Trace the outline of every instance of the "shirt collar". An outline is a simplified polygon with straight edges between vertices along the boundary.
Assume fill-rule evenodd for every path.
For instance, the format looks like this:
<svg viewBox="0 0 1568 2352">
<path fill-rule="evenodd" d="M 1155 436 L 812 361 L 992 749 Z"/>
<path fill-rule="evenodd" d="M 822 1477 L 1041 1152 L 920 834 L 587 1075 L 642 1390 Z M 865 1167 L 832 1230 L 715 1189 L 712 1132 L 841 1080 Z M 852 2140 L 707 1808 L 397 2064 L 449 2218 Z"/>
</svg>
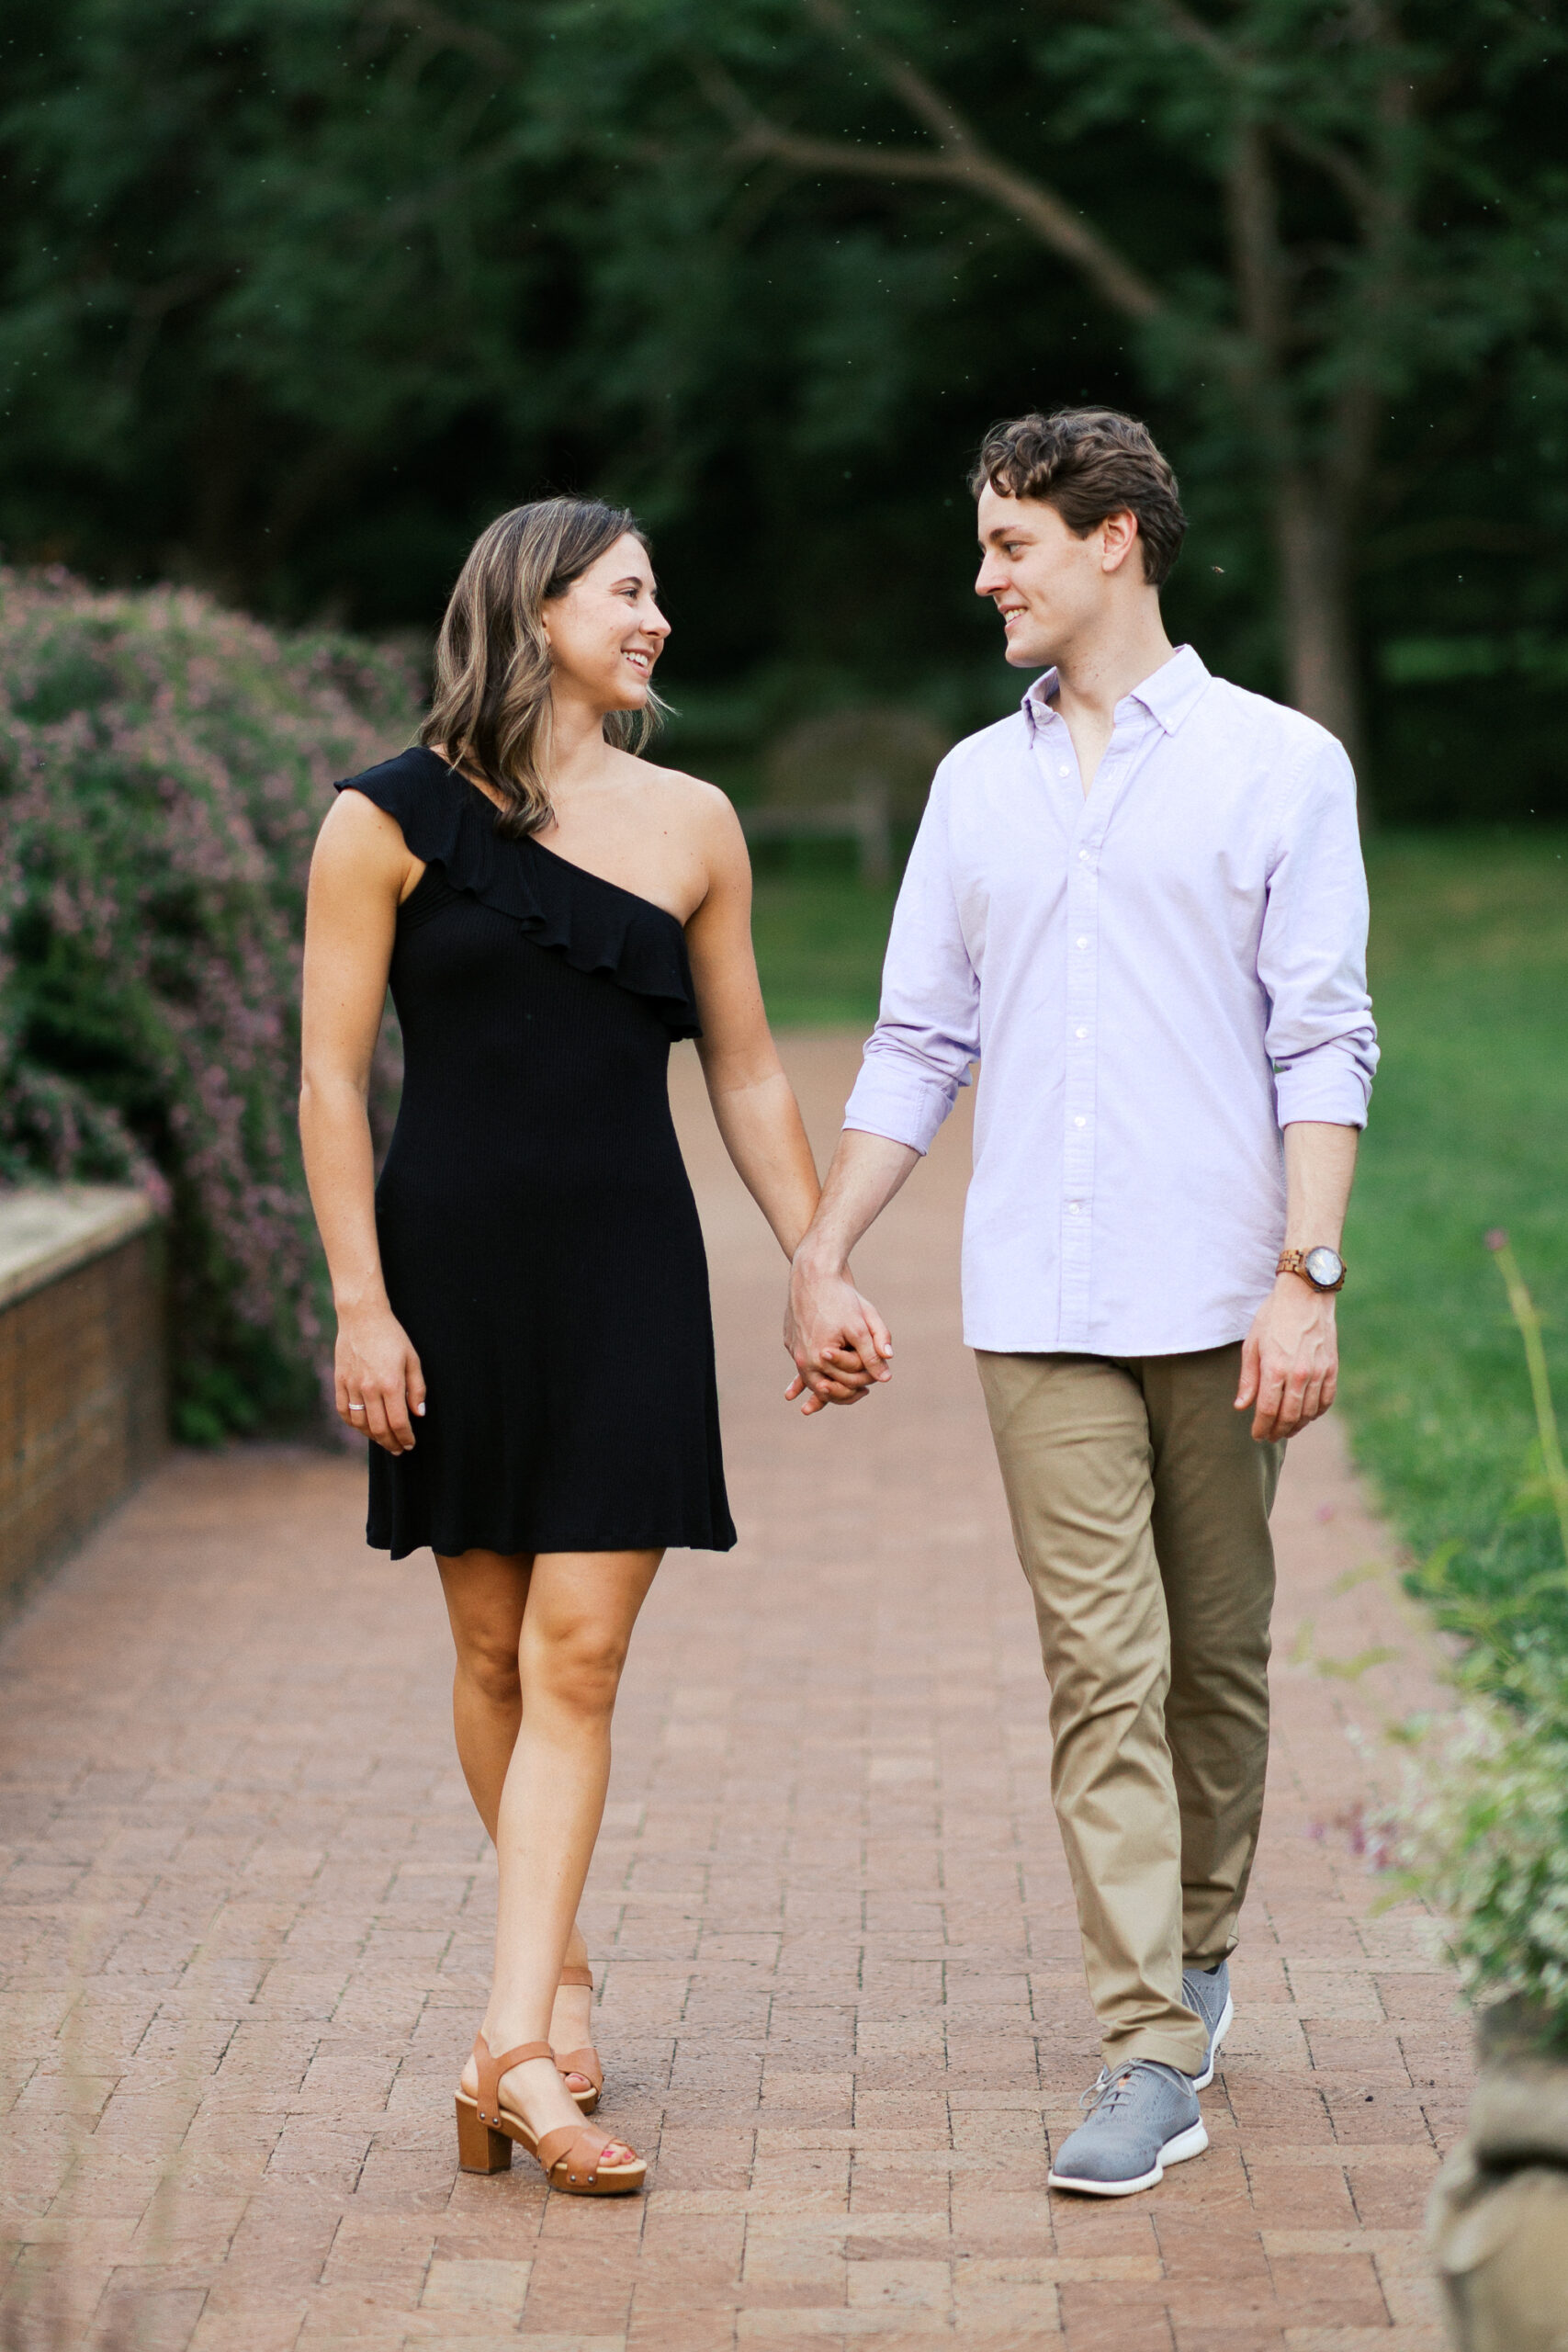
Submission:
<svg viewBox="0 0 1568 2352">
<path fill-rule="evenodd" d="M 1128 702 L 1140 704 L 1169 735 L 1174 733 L 1193 708 L 1212 679 L 1206 666 L 1190 644 L 1183 644 L 1175 650 L 1168 661 L 1132 690 L 1116 707 L 1118 717 Z M 1022 697 L 1022 707 L 1032 733 L 1052 711 L 1052 702 L 1058 686 L 1058 672 L 1054 667 L 1033 681 Z"/>
</svg>

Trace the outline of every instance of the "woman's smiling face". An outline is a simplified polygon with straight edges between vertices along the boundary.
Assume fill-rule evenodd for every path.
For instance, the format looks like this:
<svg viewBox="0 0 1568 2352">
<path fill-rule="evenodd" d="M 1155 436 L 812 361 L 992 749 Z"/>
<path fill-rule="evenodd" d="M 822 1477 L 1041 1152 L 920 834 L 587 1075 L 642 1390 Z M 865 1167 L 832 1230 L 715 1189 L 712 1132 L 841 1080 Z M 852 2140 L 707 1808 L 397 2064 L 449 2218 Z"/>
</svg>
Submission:
<svg viewBox="0 0 1568 2352">
<path fill-rule="evenodd" d="M 659 606 L 651 562 L 641 542 L 629 533 L 622 537 L 561 594 L 544 605 L 543 617 L 557 687 L 569 686 L 604 710 L 637 709 L 647 703 L 652 673 L 671 628 Z"/>
</svg>

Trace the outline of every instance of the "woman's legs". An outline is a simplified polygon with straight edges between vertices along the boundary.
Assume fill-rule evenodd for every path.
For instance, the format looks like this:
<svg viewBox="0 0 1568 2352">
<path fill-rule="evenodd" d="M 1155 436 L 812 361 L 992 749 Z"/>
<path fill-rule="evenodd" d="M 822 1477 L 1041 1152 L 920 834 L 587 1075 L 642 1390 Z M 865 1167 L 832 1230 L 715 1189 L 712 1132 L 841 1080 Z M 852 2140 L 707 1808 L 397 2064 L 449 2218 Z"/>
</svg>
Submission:
<svg viewBox="0 0 1568 2352">
<path fill-rule="evenodd" d="M 502 1790 L 523 1714 L 519 1648 L 534 1557 L 477 1550 L 438 1561 L 456 1653 L 453 1702 L 456 1743 L 466 1782 L 491 1841 L 495 1841 Z M 558 2052 L 575 2052 L 592 2041 L 592 1987 L 562 1986 L 558 1989 L 549 2038 Z M 566 1965 L 587 1965 L 587 1946 L 574 1922 L 565 1958 Z M 573 2075 L 570 2086 L 586 2091 L 588 2078 Z"/>
<path fill-rule="evenodd" d="M 540 1555 L 525 1575 L 516 1562 L 512 1590 L 524 1587 L 518 1659 L 521 1718 L 496 1810 L 495 1833 L 500 1875 L 495 1975 L 483 2030 L 493 2052 L 546 2038 L 601 1816 L 609 1770 L 611 1717 L 632 1627 L 662 1555 L 657 1551 Z M 581 2120 L 562 2079 L 549 2062 L 539 2059 L 516 2069 L 506 2078 L 506 2096 L 537 2132 Z M 479 1726 L 463 1765 L 479 1804 L 505 1700 L 504 1686 L 487 1682 L 480 1666 L 468 1679 L 483 1696 Z M 482 1618 L 493 1628 L 501 1623 L 505 1580 L 479 1571 L 473 1611 L 459 1609 L 465 1623 Z M 441 1565 L 447 1593 L 466 1585 L 470 1555 Z"/>
<path fill-rule="evenodd" d="M 522 1715 L 519 1646 L 533 1562 L 531 1555 L 510 1556 L 485 1551 L 472 1551 L 455 1558 L 437 1558 L 456 1651 L 453 1705 L 457 1748 L 468 1788 L 493 1844 L 502 1789 Z"/>
</svg>

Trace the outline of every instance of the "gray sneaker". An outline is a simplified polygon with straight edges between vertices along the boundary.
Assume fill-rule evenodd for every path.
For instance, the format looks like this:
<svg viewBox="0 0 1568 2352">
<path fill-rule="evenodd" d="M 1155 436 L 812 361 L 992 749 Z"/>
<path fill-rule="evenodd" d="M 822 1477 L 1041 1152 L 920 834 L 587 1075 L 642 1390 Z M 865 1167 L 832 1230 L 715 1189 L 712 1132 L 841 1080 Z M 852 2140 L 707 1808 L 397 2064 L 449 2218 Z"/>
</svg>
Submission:
<svg viewBox="0 0 1568 2352">
<path fill-rule="evenodd" d="M 1192 2079 L 1162 2062 L 1133 2061 L 1112 2075 L 1106 2069 L 1080 2104 L 1090 2109 L 1088 2120 L 1068 2137 L 1055 2157 L 1048 2177 L 1050 2187 L 1105 2197 L 1125 2196 L 1154 2186 L 1162 2179 L 1166 2165 L 1197 2155 L 1209 2145 Z"/>
<path fill-rule="evenodd" d="M 1213 1971 L 1184 1970 L 1182 1979 L 1182 1998 L 1185 2005 L 1201 2018 L 1209 2033 L 1208 2046 L 1203 2067 L 1193 2079 L 1194 2089 L 1202 2090 L 1213 2083 L 1220 2048 L 1234 2020 L 1234 2007 L 1230 1991 L 1227 1962 L 1222 1962 Z"/>
</svg>

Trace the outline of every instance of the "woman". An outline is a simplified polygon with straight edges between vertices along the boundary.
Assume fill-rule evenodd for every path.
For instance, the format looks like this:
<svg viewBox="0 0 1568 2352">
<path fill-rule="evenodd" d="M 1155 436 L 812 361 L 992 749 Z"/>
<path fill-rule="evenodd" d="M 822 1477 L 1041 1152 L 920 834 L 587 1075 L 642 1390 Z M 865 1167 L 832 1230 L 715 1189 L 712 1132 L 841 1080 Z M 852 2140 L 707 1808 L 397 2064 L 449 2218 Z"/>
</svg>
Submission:
<svg viewBox="0 0 1568 2352">
<path fill-rule="evenodd" d="M 658 710 L 650 678 L 668 635 L 644 538 L 627 512 L 562 497 L 505 514 L 474 545 L 438 640 L 435 695 L 418 746 L 341 786 L 313 856 L 307 925 L 301 1125 L 309 1179 L 339 1315 L 334 1378 L 339 1416 L 371 1438 L 369 1542 L 400 1557 L 426 1544 L 435 1551 L 457 1650 L 454 1708 L 460 1764 L 499 1857 L 498 1921 L 492 1992 L 457 2098 L 460 2161 L 468 2169 L 502 2169 L 520 2143 L 562 2190 L 609 2195 L 640 2188 L 646 2166 L 629 2147 L 585 2128 L 603 2079 L 588 2038 L 592 1980 L 575 1918 L 605 1798 L 613 1703 L 631 1631 L 667 1545 L 728 1549 L 705 1252 L 666 1098 L 670 1040 L 695 1036 L 724 1143 L 788 1257 L 812 1217 L 819 1186 L 799 1113 L 766 1026 L 750 946 L 749 862 L 733 808 L 715 787 L 634 757 Z M 367 1077 L 389 978 L 406 1042 L 403 1103 L 378 1185 L 366 1112 Z"/>
</svg>

